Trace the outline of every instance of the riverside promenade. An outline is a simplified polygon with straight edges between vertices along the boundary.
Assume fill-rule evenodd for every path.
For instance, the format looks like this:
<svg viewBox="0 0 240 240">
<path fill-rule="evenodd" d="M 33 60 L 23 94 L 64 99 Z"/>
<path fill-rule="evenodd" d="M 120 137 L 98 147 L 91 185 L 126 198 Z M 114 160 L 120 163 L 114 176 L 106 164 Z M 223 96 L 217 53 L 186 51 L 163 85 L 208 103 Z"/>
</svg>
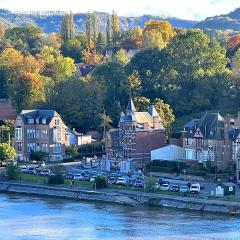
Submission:
<svg viewBox="0 0 240 240">
<path fill-rule="evenodd" d="M 128 205 L 135 206 L 145 205 L 161 207 L 167 207 L 171 208 L 192 210 L 206 212 L 222 213 L 227 214 L 236 215 L 240 216 L 240 202 L 235 201 L 212 199 L 193 197 L 171 195 L 155 193 L 149 193 L 137 191 L 129 190 L 113 190 L 109 189 L 93 190 L 85 190 L 78 188 L 70 189 L 72 188 L 66 187 L 53 186 L 45 185 L 28 183 L 24 183 L 13 181 L 0 181 L 0 192 L 5 193 L 12 193 L 23 194 L 36 195 L 50 197 L 66 198 L 74 200 L 93 201 L 100 201 L 108 203 L 112 203 Z"/>
</svg>

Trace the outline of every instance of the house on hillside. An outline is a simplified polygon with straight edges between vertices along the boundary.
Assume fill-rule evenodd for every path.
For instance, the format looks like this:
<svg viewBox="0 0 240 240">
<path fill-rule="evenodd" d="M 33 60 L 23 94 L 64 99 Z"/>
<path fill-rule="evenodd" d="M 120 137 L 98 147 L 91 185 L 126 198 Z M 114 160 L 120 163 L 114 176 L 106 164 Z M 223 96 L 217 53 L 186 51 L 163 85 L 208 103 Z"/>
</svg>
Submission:
<svg viewBox="0 0 240 240">
<path fill-rule="evenodd" d="M 213 165 L 217 166 L 218 170 L 226 170 L 230 168 L 234 163 L 234 159 L 232 157 L 232 143 L 233 139 L 230 134 L 234 126 L 234 120 L 228 115 L 224 118 L 218 113 L 206 113 L 199 119 L 194 119 L 184 125 L 184 129 L 182 133 L 182 138 L 183 146 L 185 153 L 185 158 L 188 160 L 196 161 L 200 163 L 206 163 L 207 161 L 211 161 Z"/>
<path fill-rule="evenodd" d="M 56 111 L 52 110 L 22 110 L 20 114 L 17 116 L 15 124 L 15 147 L 17 154 L 17 160 L 23 160 L 28 161 L 30 158 L 32 153 L 40 151 L 45 152 L 47 156 L 47 160 L 52 161 L 62 161 L 65 155 L 65 148 L 70 145 L 69 135 L 69 131 L 67 127 L 64 123 L 60 116 Z"/>
<path fill-rule="evenodd" d="M 113 129 L 108 132 L 106 138 L 106 151 L 107 159 L 110 160 L 120 162 L 121 166 L 121 171 L 128 172 L 134 170 L 138 168 L 142 168 L 145 163 L 151 160 L 151 151 L 158 148 L 165 146 L 165 129 L 162 125 L 161 120 L 153 104 L 149 108 L 146 112 L 138 112 L 135 107 L 132 99 L 130 98 L 127 108 L 125 113 L 121 113 L 118 129 Z"/>
</svg>

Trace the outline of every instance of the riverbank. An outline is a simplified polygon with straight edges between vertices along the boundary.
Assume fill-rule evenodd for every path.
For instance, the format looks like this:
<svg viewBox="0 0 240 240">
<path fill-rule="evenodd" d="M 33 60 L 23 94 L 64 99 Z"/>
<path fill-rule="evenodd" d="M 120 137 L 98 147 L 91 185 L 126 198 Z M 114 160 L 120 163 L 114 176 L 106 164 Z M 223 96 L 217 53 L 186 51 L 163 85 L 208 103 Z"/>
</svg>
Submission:
<svg viewBox="0 0 240 240">
<path fill-rule="evenodd" d="M 227 214 L 236 215 L 240 216 L 240 202 L 232 202 L 228 201 L 194 198 L 180 196 L 168 195 L 152 193 L 148 193 L 128 191 L 109 191 L 101 190 L 93 191 L 77 189 L 72 189 L 64 187 L 59 187 L 26 183 L 19 183 L 3 181 L 4 182 L 0 182 L 0 192 L 7 193 L 13 193 L 53 197 L 66 198 L 74 200 L 100 201 L 104 202 L 121 204 L 133 206 L 140 205 L 148 205 L 161 207 L 165 207 L 198 211 L 206 212 L 221 213 Z"/>
</svg>

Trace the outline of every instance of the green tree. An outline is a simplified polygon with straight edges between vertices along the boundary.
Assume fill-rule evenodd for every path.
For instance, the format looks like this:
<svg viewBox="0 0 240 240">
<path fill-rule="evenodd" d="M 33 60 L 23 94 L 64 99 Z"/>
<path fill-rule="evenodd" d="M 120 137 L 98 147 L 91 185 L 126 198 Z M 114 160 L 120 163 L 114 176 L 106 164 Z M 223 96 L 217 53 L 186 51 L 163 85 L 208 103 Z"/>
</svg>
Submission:
<svg viewBox="0 0 240 240">
<path fill-rule="evenodd" d="M 124 49 L 120 49 L 114 56 L 114 59 L 122 64 L 126 65 L 130 60 L 128 56 L 127 57 L 127 53 Z"/>
<path fill-rule="evenodd" d="M 110 16 L 108 15 L 106 27 L 106 41 L 108 48 L 111 44 L 111 37 L 110 22 Z"/>
<path fill-rule="evenodd" d="M 70 39 L 62 45 L 62 48 L 61 48 L 63 56 L 65 57 L 69 57 L 75 60 L 76 63 L 80 63 L 82 62 L 83 52 L 83 46 L 82 46 L 80 41 L 76 38 L 71 38 L 73 39 Z"/>
<path fill-rule="evenodd" d="M 6 175 L 7 179 L 11 180 L 15 180 L 19 179 L 19 177 L 21 173 L 20 169 L 16 166 L 12 164 L 11 163 L 8 167 L 7 165 L 7 170 Z"/>
<path fill-rule="evenodd" d="M 156 178 L 152 177 L 147 177 L 144 182 L 146 191 L 151 192 L 157 191 L 156 190 L 157 181 Z"/>
<path fill-rule="evenodd" d="M 42 62 L 43 66 L 42 74 L 47 77 L 48 77 L 52 78 L 55 82 L 64 80 L 69 77 L 73 76 L 76 72 L 76 67 L 72 58 L 67 57 L 63 57 L 59 50 L 54 49 L 50 47 L 45 46 L 42 50 L 37 56 L 38 59 Z"/>
<path fill-rule="evenodd" d="M 104 50 L 106 47 L 106 41 L 104 35 L 102 33 L 98 33 L 97 39 L 96 42 L 96 48 L 98 53 L 103 54 Z"/>
<path fill-rule="evenodd" d="M 90 50 L 92 46 L 91 40 L 92 42 L 91 35 L 91 17 L 89 13 L 86 15 L 86 28 L 85 32 L 87 37 L 87 46 Z"/>
<path fill-rule="evenodd" d="M 44 44 L 44 34 L 41 28 L 38 27 L 33 25 L 29 25 L 29 26 L 11 28 L 6 30 L 5 35 L 5 39 L 9 39 L 11 46 L 25 54 L 31 54 L 35 55 L 36 53 L 40 52 Z"/>
<path fill-rule="evenodd" d="M 137 111 L 142 112 L 146 111 L 150 105 L 150 99 L 149 99 L 145 97 L 141 96 L 139 97 L 134 97 L 134 103 L 137 110 Z"/>
<path fill-rule="evenodd" d="M 93 40 L 96 45 L 97 41 L 97 37 L 99 36 L 98 23 L 99 20 L 97 14 L 95 13 L 93 13 Z"/>
<path fill-rule="evenodd" d="M 170 134 L 171 126 L 174 121 L 175 121 L 175 117 L 171 108 L 169 104 L 164 103 L 163 100 L 157 98 L 156 100 L 155 98 L 155 108 L 157 111 L 160 117 L 161 121 L 163 125 L 166 129 L 167 136 L 171 135 Z"/>
<path fill-rule="evenodd" d="M 100 115 L 101 122 L 100 127 L 102 127 L 103 131 L 103 137 L 104 139 L 106 135 L 106 131 L 110 129 L 111 127 L 112 120 L 111 119 L 108 115 L 107 116 L 104 110 L 104 113 Z"/>
<path fill-rule="evenodd" d="M 69 26 L 68 15 L 65 14 L 62 18 L 61 29 L 60 31 L 61 37 L 64 43 L 65 42 L 69 39 Z"/>
<path fill-rule="evenodd" d="M 70 39 L 74 38 L 75 34 L 75 27 L 74 18 L 72 13 L 71 11 L 68 17 L 69 31 L 69 39 Z"/>
<path fill-rule="evenodd" d="M 0 143 L 0 156 L 1 166 L 2 164 L 2 163 L 8 160 L 14 160 L 14 159 L 16 156 L 16 152 L 14 148 L 10 145 L 7 143 Z"/>
<path fill-rule="evenodd" d="M 227 92 L 231 72 L 227 68 L 228 61 L 226 57 L 226 50 L 221 47 L 218 43 L 212 41 L 201 30 L 188 30 L 186 34 L 177 35 L 166 48 L 163 52 L 165 55 L 165 60 L 162 65 L 163 66 L 160 72 L 158 81 L 168 82 L 165 93 L 167 93 L 165 97 L 178 113 L 184 113 L 189 112 L 196 108 L 201 109 L 215 106 L 219 103 L 219 99 Z M 171 89 L 168 88 L 170 85 Z"/>
</svg>

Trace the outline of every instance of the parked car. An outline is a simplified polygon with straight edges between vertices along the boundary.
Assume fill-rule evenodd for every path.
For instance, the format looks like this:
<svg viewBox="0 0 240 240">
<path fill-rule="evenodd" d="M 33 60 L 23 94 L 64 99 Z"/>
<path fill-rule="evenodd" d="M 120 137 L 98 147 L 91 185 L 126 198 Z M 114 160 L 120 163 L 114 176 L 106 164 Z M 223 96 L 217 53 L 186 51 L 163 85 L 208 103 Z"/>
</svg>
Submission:
<svg viewBox="0 0 240 240">
<path fill-rule="evenodd" d="M 81 180 L 84 181 L 90 181 L 90 175 L 84 174 L 82 174 Z"/>
<path fill-rule="evenodd" d="M 81 180 L 82 179 L 82 175 L 80 174 L 74 174 L 73 177 L 74 180 Z"/>
<path fill-rule="evenodd" d="M 171 191 L 174 192 L 179 192 L 179 185 L 174 185 L 171 187 Z"/>
<path fill-rule="evenodd" d="M 170 189 L 170 187 L 168 183 L 165 183 L 160 186 L 160 190 L 165 191 L 169 191 Z"/>
<path fill-rule="evenodd" d="M 65 173 L 67 174 L 64 174 L 65 179 L 73 179 L 74 178 L 74 174 L 70 173 Z"/>
<path fill-rule="evenodd" d="M 143 181 L 139 180 L 133 183 L 134 188 L 135 187 L 142 187 L 143 189 L 144 185 Z"/>
<path fill-rule="evenodd" d="M 49 169 L 43 169 L 40 174 L 42 176 L 50 176 L 51 172 L 51 170 Z"/>
<path fill-rule="evenodd" d="M 161 186 L 165 184 L 168 184 L 169 186 L 169 181 L 163 180 L 161 179 L 159 183 L 160 183 Z"/>
<path fill-rule="evenodd" d="M 200 193 L 200 190 L 201 188 L 199 183 L 195 183 L 191 184 L 189 191 L 191 193 Z"/>
<path fill-rule="evenodd" d="M 116 183 L 118 185 L 127 185 L 128 183 L 126 178 L 117 178 Z"/>
<path fill-rule="evenodd" d="M 22 166 L 20 167 L 21 173 L 27 173 L 28 167 L 26 166 Z"/>
<path fill-rule="evenodd" d="M 189 187 L 185 185 L 182 185 L 181 187 L 180 185 L 179 192 L 184 193 L 188 193 L 189 191 Z"/>
<path fill-rule="evenodd" d="M 36 172 L 35 168 L 31 167 L 28 167 L 26 173 L 29 174 L 36 174 Z"/>
<path fill-rule="evenodd" d="M 116 182 L 116 178 L 114 177 L 109 177 L 108 179 L 108 183 L 111 184 L 115 184 Z"/>
</svg>

